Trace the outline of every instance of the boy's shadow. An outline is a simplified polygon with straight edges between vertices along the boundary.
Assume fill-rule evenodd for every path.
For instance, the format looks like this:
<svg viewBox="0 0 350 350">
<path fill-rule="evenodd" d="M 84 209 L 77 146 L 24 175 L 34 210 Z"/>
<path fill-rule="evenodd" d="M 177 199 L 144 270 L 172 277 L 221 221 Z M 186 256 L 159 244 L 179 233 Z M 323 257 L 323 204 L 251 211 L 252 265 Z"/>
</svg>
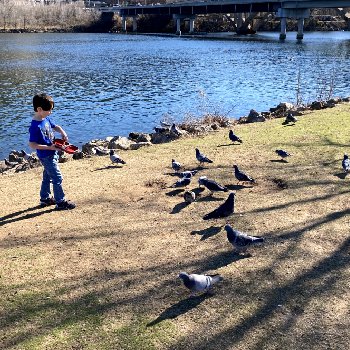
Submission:
<svg viewBox="0 0 350 350">
<path fill-rule="evenodd" d="M 9 214 L 5 216 L 0 218 L 0 226 L 14 222 L 33 218 L 41 215 L 47 213 L 54 211 L 54 206 L 45 210 L 37 212 L 29 213 L 35 210 L 44 208 L 39 205 L 37 205 L 37 206 L 29 208 Z M 22 216 L 21 217 L 22 214 L 26 214 Z"/>
<path fill-rule="evenodd" d="M 165 320 L 169 319 L 173 319 L 181 315 L 186 313 L 194 308 L 195 308 L 207 298 L 211 297 L 211 295 L 209 294 L 203 294 L 201 295 L 187 298 L 187 299 L 179 301 L 179 302 L 171 306 L 164 311 L 154 320 L 147 324 L 147 327 L 153 326 Z"/>
</svg>

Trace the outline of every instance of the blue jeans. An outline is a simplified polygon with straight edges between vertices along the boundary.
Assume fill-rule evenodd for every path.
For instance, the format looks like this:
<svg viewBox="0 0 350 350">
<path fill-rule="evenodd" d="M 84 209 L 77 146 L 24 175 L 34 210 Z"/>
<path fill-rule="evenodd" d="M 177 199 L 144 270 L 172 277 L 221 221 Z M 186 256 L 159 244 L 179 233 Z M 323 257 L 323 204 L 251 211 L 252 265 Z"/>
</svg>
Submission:
<svg viewBox="0 0 350 350">
<path fill-rule="evenodd" d="M 50 187 L 50 183 L 52 183 L 54 196 L 56 203 L 61 202 L 65 200 L 65 195 L 62 186 L 62 182 L 63 178 L 60 170 L 58 166 L 58 159 L 59 157 L 57 153 L 56 154 L 43 158 L 39 158 L 44 168 L 42 184 L 41 183 L 40 198 L 45 199 L 49 198 L 51 194 Z"/>
</svg>

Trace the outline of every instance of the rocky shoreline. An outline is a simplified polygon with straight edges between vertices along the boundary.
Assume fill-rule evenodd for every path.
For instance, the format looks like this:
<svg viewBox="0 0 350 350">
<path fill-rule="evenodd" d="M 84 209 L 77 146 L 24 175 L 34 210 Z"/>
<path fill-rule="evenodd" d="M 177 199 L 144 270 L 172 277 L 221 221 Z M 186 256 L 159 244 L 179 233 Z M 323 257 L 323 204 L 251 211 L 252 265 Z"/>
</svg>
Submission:
<svg viewBox="0 0 350 350">
<path fill-rule="evenodd" d="M 289 113 L 296 117 L 304 114 L 309 111 L 335 107 L 338 103 L 350 102 L 350 97 L 342 98 L 338 97 L 323 101 L 315 101 L 305 106 L 296 106 L 287 102 L 283 102 L 265 112 L 258 112 L 252 109 L 248 116 L 243 116 L 237 119 L 232 119 L 224 116 L 208 114 L 197 120 L 183 122 L 178 124 L 172 123 L 161 122 L 162 125 L 154 127 L 154 132 L 150 133 L 145 133 L 131 132 L 128 137 L 116 136 L 111 136 L 104 139 L 95 139 L 83 145 L 82 149 L 71 155 L 61 151 L 59 161 L 62 163 L 72 160 L 77 160 L 89 157 L 98 156 L 108 156 L 110 150 L 136 150 L 143 147 L 149 147 L 155 144 L 167 143 L 183 137 L 193 137 L 203 135 L 217 130 L 221 128 L 228 128 L 238 124 L 242 124 L 260 122 L 264 122 L 270 119 L 281 118 L 286 118 Z M 9 154 L 8 158 L 0 162 L 0 174 L 12 174 L 22 172 L 42 165 L 34 152 L 28 156 L 24 151 L 12 150 Z"/>
</svg>

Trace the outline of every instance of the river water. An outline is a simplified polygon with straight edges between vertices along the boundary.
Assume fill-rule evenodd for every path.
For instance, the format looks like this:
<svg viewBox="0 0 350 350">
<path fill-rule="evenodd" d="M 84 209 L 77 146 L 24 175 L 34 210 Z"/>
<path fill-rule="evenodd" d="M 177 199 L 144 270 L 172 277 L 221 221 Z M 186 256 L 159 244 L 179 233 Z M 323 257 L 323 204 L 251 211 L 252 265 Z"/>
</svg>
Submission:
<svg viewBox="0 0 350 350">
<path fill-rule="evenodd" d="M 265 111 L 283 101 L 296 103 L 298 84 L 302 91 L 298 95 L 305 102 L 310 102 L 332 90 L 336 96 L 350 96 L 350 32 L 319 32 L 306 34 L 302 43 L 296 42 L 296 33 L 288 33 L 286 42 L 279 42 L 277 33 L 264 33 L 249 37 L 236 37 L 232 34 L 230 41 L 220 37 L 208 40 L 180 37 L 165 37 L 141 35 L 97 34 L 0 34 L 0 159 L 6 157 L 11 149 L 28 149 L 28 128 L 32 115 L 32 96 L 39 91 L 46 91 L 55 99 L 54 120 L 66 130 L 72 143 L 80 146 L 91 139 L 119 135 L 127 136 L 130 131 L 150 132 L 164 117 L 179 121 L 187 117 L 197 117 L 209 112 L 215 112 L 235 118 L 248 114 L 250 109 Z"/>
</svg>

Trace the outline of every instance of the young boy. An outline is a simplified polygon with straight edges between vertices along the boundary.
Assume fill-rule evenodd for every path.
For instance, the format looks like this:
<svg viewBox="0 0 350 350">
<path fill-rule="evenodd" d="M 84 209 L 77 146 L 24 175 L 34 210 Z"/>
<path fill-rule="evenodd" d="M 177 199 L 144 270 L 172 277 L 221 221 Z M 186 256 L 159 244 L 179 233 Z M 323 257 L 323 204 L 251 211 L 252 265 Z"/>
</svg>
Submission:
<svg viewBox="0 0 350 350">
<path fill-rule="evenodd" d="M 74 209 L 76 205 L 72 202 L 65 199 L 65 195 L 62 186 L 63 177 L 58 166 L 58 149 L 53 145 L 54 131 L 60 132 L 63 140 L 68 141 L 68 137 L 65 131 L 60 126 L 55 124 L 49 117 L 54 107 L 54 102 L 51 96 L 43 93 L 34 96 L 33 100 L 34 114 L 29 130 L 30 135 L 29 140 L 29 145 L 32 149 L 36 149 L 37 154 L 44 168 L 40 194 L 40 204 L 42 207 L 56 204 L 55 210 L 61 210 Z M 53 188 L 54 198 L 52 198 L 50 188 L 50 182 L 52 182 Z"/>
</svg>

